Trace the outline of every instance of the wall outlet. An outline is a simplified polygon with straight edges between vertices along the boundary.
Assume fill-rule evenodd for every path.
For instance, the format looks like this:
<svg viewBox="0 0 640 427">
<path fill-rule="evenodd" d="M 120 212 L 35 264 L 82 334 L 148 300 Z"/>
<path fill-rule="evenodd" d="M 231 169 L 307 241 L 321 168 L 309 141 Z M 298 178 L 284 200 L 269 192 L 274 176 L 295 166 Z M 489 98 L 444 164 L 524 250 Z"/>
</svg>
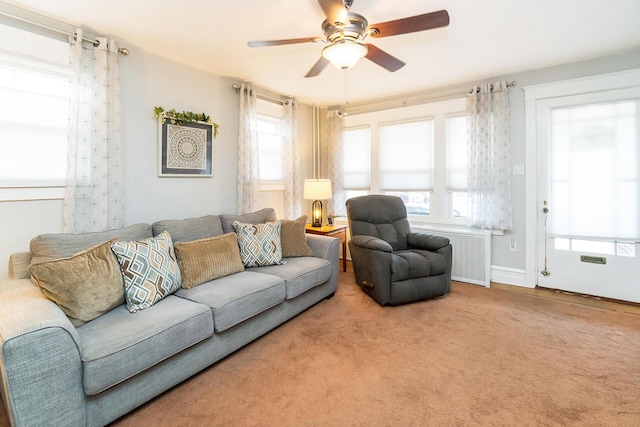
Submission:
<svg viewBox="0 0 640 427">
<path fill-rule="evenodd" d="M 517 164 L 519 165 L 513 165 L 513 174 L 516 175 L 524 175 L 525 173 L 525 165 L 521 164 Z"/>
<path fill-rule="evenodd" d="M 513 236 L 510 240 L 509 250 L 512 252 L 516 252 L 517 250 L 517 243 L 515 238 Z"/>
</svg>

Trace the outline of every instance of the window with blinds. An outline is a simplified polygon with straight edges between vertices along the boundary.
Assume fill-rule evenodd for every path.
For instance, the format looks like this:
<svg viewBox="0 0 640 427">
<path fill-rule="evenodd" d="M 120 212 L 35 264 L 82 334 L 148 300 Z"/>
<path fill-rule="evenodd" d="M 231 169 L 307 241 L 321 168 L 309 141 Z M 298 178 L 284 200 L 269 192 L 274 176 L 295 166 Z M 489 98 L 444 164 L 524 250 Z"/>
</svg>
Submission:
<svg viewBox="0 0 640 427">
<path fill-rule="evenodd" d="M 551 137 L 551 201 L 554 211 L 550 232 L 555 236 L 640 241 L 640 201 L 638 129 L 640 125 L 638 99 L 632 99 L 571 106 L 551 109 L 550 125 Z"/>
<path fill-rule="evenodd" d="M 410 220 L 417 221 L 463 224 L 467 213 L 467 118 L 463 98 L 392 109 L 345 116 L 343 133 L 344 151 L 343 175 L 346 198 L 367 194 L 386 194 L 398 196 L 404 201 Z"/>
<path fill-rule="evenodd" d="M 349 198 L 367 194 L 371 187 L 370 176 L 370 155 L 371 151 L 370 142 L 370 127 L 363 127 L 361 128 L 346 129 L 343 133 L 343 183 L 345 191 L 345 200 Z"/>
<path fill-rule="evenodd" d="M 69 101 L 69 47 L 67 42 L 14 27 L 0 24 L 0 187 L 10 188 L 63 186 L 66 177 L 68 109 Z"/>
<path fill-rule="evenodd" d="M 451 207 L 450 212 L 451 216 L 455 218 L 465 218 L 468 216 L 467 199 L 467 172 L 468 158 L 467 151 L 468 129 L 468 119 L 466 114 L 459 114 L 446 116 L 446 135 L 445 139 L 446 149 L 447 181 L 447 190 Z"/>
<path fill-rule="evenodd" d="M 261 183 L 266 184 L 283 183 L 284 179 L 284 126 L 283 109 L 282 105 L 261 99 L 257 99 L 256 103 L 257 113 L 257 129 L 259 157 L 260 179 Z"/>
</svg>

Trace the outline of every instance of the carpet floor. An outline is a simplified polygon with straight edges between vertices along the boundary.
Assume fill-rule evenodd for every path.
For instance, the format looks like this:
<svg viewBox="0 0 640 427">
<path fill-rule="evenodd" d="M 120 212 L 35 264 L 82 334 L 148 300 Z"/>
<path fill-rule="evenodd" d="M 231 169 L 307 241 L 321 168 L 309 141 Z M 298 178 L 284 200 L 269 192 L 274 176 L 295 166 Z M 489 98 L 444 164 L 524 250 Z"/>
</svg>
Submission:
<svg viewBox="0 0 640 427">
<path fill-rule="evenodd" d="M 119 427 L 146 425 L 163 426 L 640 426 L 640 315 L 533 296 L 501 289 L 454 283 L 450 294 L 437 299 L 396 307 L 381 307 L 356 286 L 352 272 L 341 273 L 336 297 L 323 301 L 268 334 L 113 423 Z"/>
</svg>

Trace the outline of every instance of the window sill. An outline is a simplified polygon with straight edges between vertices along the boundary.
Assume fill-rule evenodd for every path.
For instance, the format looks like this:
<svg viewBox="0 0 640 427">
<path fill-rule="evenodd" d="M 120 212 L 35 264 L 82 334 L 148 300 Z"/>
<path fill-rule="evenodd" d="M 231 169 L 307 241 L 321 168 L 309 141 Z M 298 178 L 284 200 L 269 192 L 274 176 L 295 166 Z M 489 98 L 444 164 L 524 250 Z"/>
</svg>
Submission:
<svg viewBox="0 0 640 427">
<path fill-rule="evenodd" d="M 43 200 L 59 200 L 64 199 L 65 190 L 65 186 L 53 186 L 51 187 L 0 187 L 0 202 L 28 201 Z"/>
<path fill-rule="evenodd" d="M 280 182 L 261 182 L 260 185 L 260 191 L 284 191 L 284 183 Z"/>
<path fill-rule="evenodd" d="M 442 231 L 469 232 L 477 232 L 481 230 L 467 227 L 466 225 L 459 222 L 455 223 L 449 222 L 439 222 L 413 221 L 409 218 L 410 225 L 412 229 L 421 230 L 438 230 Z M 346 216 L 334 217 L 335 223 L 348 224 L 348 218 Z M 504 235 L 504 230 L 491 230 L 491 234 L 500 236 Z"/>
</svg>

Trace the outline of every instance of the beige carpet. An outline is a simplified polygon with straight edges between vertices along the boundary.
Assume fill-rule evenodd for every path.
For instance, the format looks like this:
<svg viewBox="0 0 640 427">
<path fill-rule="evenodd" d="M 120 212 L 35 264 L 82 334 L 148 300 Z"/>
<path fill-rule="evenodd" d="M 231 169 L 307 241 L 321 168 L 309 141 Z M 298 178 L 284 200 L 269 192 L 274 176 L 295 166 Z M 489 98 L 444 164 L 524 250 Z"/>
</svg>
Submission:
<svg viewBox="0 0 640 427">
<path fill-rule="evenodd" d="M 381 307 L 354 285 L 352 272 L 341 273 L 337 296 L 322 302 L 253 343 L 114 423 L 118 426 L 550 426 L 561 425 L 590 426 L 640 426 L 640 315 L 514 293 L 506 290 L 454 283 L 452 293 L 439 299 L 397 307 Z"/>
</svg>

